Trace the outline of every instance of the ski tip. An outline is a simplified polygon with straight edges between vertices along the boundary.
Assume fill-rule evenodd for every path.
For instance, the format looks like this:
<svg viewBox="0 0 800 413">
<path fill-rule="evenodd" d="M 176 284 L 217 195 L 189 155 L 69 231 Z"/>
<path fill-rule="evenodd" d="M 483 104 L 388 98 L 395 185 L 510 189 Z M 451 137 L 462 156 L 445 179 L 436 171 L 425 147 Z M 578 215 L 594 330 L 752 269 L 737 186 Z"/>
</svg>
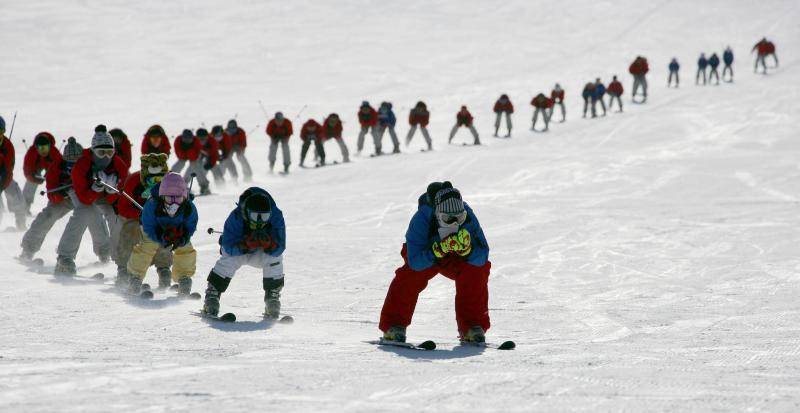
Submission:
<svg viewBox="0 0 800 413">
<path fill-rule="evenodd" d="M 91 278 L 95 280 L 103 280 L 105 277 L 106 276 L 102 273 L 95 273 Z"/>
<path fill-rule="evenodd" d="M 140 298 L 145 300 L 149 300 L 153 298 L 154 296 L 153 292 L 149 290 L 145 290 L 140 294 Z"/>
<path fill-rule="evenodd" d="M 141 285 L 141 289 L 144 291 L 150 291 L 152 290 L 151 286 L 147 283 L 145 283 Z"/>
<path fill-rule="evenodd" d="M 292 324 L 294 321 L 293 317 L 289 315 L 284 315 L 279 321 L 279 323 L 284 324 Z"/>
<path fill-rule="evenodd" d="M 516 346 L 515 342 L 511 341 L 506 341 L 504 342 L 498 346 L 498 350 L 512 350 L 516 348 Z"/>
<path fill-rule="evenodd" d="M 418 345 L 417 347 L 427 350 L 435 350 L 436 348 L 436 344 L 434 341 L 428 340 Z"/>
<path fill-rule="evenodd" d="M 196 292 L 194 292 L 188 295 L 189 298 L 194 300 L 198 300 L 202 298 L 200 293 Z"/>
<path fill-rule="evenodd" d="M 220 322 L 221 321 L 226 322 L 234 322 L 236 321 L 236 317 L 234 313 L 226 313 L 219 317 Z"/>
</svg>

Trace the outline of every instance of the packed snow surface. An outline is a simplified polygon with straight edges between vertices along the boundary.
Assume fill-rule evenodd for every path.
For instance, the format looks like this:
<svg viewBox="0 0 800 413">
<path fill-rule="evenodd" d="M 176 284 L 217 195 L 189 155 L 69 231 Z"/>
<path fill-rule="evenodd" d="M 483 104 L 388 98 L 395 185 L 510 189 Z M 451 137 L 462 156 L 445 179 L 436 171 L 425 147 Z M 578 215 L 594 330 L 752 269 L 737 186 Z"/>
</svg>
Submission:
<svg viewBox="0 0 800 413">
<path fill-rule="evenodd" d="M 797 411 L 800 407 L 800 232 L 800 141 L 796 126 L 800 109 L 800 7 L 796 1 L 423 1 L 120 1 L 4 0 L 0 10 L 3 56 L 0 67 L 1 113 L 10 125 L 14 111 L 19 111 L 13 139 L 18 151 L 17 180 L 21 179 L 22 140 L 48 129 L 60 140 L 73 135 L 86 145 L 97 122 L 125 129 L 136 147 L 149 124 L 162 123 L 170 134 L 237 118 L 250 137 L 249 157 L 255 165 L 255 183 L 268 189 L 284 211 L 288 227 L 284 308 L 297 322 L 268 328 L 260 319 L 263 294 L 258 270 L 243 268 L 222 298 L 223 311 L 235 311 L 241 322 L 231 325 L 209 324 L 190 314 L 201 306 L 197 301 L 132 302 L 112 292 L 113 264 L 100 268 L 109 276 L 104 284 L 56 281 L 52 276 L 32 273 L 15 262 L 21 233 L 0 233 L 0 307 L 0 411 L 489 411 L 708 410 Z M 490 341 L 516 340 L 518 349 L 505 352 L 457 346 L 452 282 L 439 276 L 423 291 L 409 335 L 411 340 L 435 339 L 441 348 L 431 353 L 376 347 L 363 342 L 378 337 L 377 320 L 416 200 L 431 180 L 452 180 L 479 216 L 491 246 Z M 298 126 L 307 118 L 338 112 L 345 122 L 346 142 L 354 151 L 358 105 L 361 100 L 393 101 L 402 140 L 409 107 L 422 98 L 431 110 L 435 152 L 422 154 L 419 134 L 401 157 L 355 157 L 350 164 L 311 170 L 297 169 L 299 139 L 293 138 L 293 170 L 288 177 L 267 174 L 264 105 L 270 113 L 281 110 Z M 217 237 L 205 234 L 206 227 L 220 228 L 244 183 L 197 200 L 201 224 L 193 242 L 199 252 L 194 291 L 203 291 L 206 276 L 218 256 Z M 626 87 L 625 112 L 594 120 L 580 120 L 580 90 L 585 82 L 618 74 Z M 557 82 L 567 90 L 568 121 L 545 134 L 530 132 L 530 97 Z M 693 86 L 696 57 L 728 46 L 736 51 L 735 83 L 703 87 Z M 628 65 L 637 54 L 650 59 L 650 96 L 646 105 L 630 104 Z M 494 139 L 491 106 L 500 93 L 508 93 L 517 108 L 513 140 Z M 460 104 L 470 107 L 485 146 L 463 148 L 464 130 L 449 147 L 446 138 Z M 781 66 L 766 76 L 753 74 L 750 47 L 764 35 L 775 41 Z M 680 89 L 666 89 L 666 65 L 674 55 L 682 62 Z M 52 265 L 65 218 L 53 230 L 39 255 Z M 96 272 L 88 235 L 76 262 L 84 276 Z M 337 147 L 329 142 L 329 157 L 339 159 Z M 33 211 L 45 206 L 39 196 Z"/>
</svg>

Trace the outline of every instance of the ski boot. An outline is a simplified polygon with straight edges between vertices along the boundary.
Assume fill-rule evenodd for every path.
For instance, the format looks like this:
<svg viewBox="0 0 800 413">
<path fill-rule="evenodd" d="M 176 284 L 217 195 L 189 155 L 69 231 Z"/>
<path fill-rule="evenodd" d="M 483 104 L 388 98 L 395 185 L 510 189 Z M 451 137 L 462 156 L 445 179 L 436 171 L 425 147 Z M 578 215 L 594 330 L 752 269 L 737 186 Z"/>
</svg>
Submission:
<svg viewBox="0 0 800 413">
<path fill-rule="evenodd" d="M 209 315 L 217 317 L 219 313 L 220 303 L 220 292 L 210 283 L 209 283 L 205 292 L 204 306 L 203 307 L 202 312 Z"/>
<path fill-rule="evenodd" d="M 58 256 L 54 272 L 55 276 L 62 276 L 71 277 L 76 275 L 76 266 L 74 260 L 71 258 L 63 256 Z"/>
<path fill-rule="evenodd" d="M 269 319 L 276 320 L 280 317 L 281 304 L 280 299 L 280 294 L 284 284 L 283 278 L 278 279 L 264 278 L 263 281 L 263 285 L 265 293 L 264 298 L 265 306 L 264 317 Z"/>
<path fill-rule="evenodd" d="M 19 256 L 16 258 L 22 263 L 26 264 L 30 264 L 34 261 L 33 260 L 34 253 L 31 252 L 27 250 L 23 249 Z"/>
<path fill-rule="evenodd" d="M 158 278 L 158 290 L 165 290 L 171 286 L 171 282 L 172 274 L 170 268 L 166 267 L 157 268 Z"/>
<path fill-rule="evenodd" d="M 395 154 L 399 154 L 401 152 L 399 147 L 397 146 L 395 146 L 392 153 Z"/>
<path fill-rule="evenodd" d="M 384 332 L 383 338 L 384 340 L 400 342 L 406 343 L 406 328 L 402 326 L 393 326 Z"/>
<path fill-rule="evenodd" d="M 290 166 L 289 164 L 285 164 L 284 166 L 284 170 L 283 172 L 284 174 L 288 174 L 289 172 L 289 166 Z"/>
<path fill-rule="evenodd" d="M 466 333 L 461 336 L 461 341 L 465 342 L 474 343 L 485 343 L 485 332 L 482 327 L 478 326 L 472 326 Z"/>
<path fill-rule="evenodd" d="M 142 279 L 135 276 L 129 276 L 129 282 L 128 286 L 127 293 L 131 295 L 140 295 L 142 291 Z"/>
<path fill-rule="evenodd" d="M 130 282 L 130 277 L 126 269 L 127 268 L 118 267 L 117 271 L 117 275 L 115 281 L 115 287 L 121 290 L 126 288 Z"/>
<path fill-rule="evenodd" d="M 188 296 L 191 294 L 192 284 L 192 279 L 189 277 L 182 277 L 178 282 L 178 294 L 181 296 Z"/>
<path fill-rule="evenodd" d="M 203 196 L 212 194 L 211 193 L 211 192 L 208 185 L 201 185 L 200 188 L 200 195 L 204 195 Z"/>
<path fill-rule="evenodd" d="M 270 162 L 269 169 L 269 171 L 271 174 L 274 173 L 274 164 L 275 166 L 274 162 Z"/>
</svg>

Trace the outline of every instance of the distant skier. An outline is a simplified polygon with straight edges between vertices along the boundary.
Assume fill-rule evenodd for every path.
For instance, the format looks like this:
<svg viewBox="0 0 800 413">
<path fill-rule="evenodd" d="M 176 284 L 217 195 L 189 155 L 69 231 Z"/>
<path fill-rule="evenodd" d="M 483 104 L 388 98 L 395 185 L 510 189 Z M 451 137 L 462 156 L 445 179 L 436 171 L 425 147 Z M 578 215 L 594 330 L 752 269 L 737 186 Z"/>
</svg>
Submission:
<svg viewBox="0 0 800 413">
<path fill-rule="evenodd" d="M 720 79 L 718 68 L 719 64 L 720 64 L 720 60 L 717 54 L 713 53 L 708 60 L 708 64 L 710 69 L 708 81 L 711 82 L 712 78 L 716 78 L 716 85 L 719 85 Z"/>
<path fill-rule="evenodd" d="M 34 256 L 40 249 L 45 238 L 55 223 L 74 209 L 69 194 L 72 184 L 71 173 L 73 166 L 82 154 L 83 148 L 76 142 L 75 138 L 70 137 L 65 147 L 63 156 L 52 162 L 48 167 L 45 177 L 48 202 L 44 209 L 36 215 L 29 228 L 23 236 L 21 244 L 22 251 L 19 258 L 22 262 L 30 263 Z"/>
<path fill-rule="evenodd" d="M 151 126 L 147 131 L 141 145 L 141 154 L 159 153 L 163 153 L 169 156 L 171 152 L 171 147 L 166 133 L 162 127 L 156 124 Z"/>
<path fill-rule="evenodd" d="M 178 284 L 178 295 L 187 296 L 191 293 L 193 275 L 196 270 L 196 252 L 191 243 L 191 238 L 196 229 L 198 218 L 197 210 L 188 195 L 188 190 L 184 179 L 177 173 L 169 173 L 151 190 L 155 192 L 145 203 L 141 215 L 142 237 L 134 247 L 127 265 L 127 271 L 130 278 L 127 292 L 135 295 L 140 293 L 143 280 L 147 270 L 158 254 L 172 253 L 172 280 Z"/>
<path fill-rule="evenodd" d="M 668 87 L 672 85 L 673 76 L 675 80 L 675 87 L 678 88 L 679 86 L 679 72 L 680 66 L 676 58 L 672 58 L 672 59 L 668 67 L 669 71 L 668 83 Z"/>
<path fill-rule="evenodd" d="M 245 153 L 247 146 L 247 137 L 245 131 L 239 127 L 237 121 L 234 119 L 230 119 L 227 124 L 224 133 L 230 140 L 232 153 L 240 163 L 244 181 L 247 182 L 251 181 L 252 177 L 252 170 Z M 231 165 L 233 165 L 232 158 L 231 156 Z"/>
<path fill-rule="evenodd" d="M 227 170 L 234 182 L 238 179 L 238 174 L 237 169 L 233 161 L 233 146 L 231 137 L 224 133 L 221 125 L 215 125 L 211 131 L 212 138 L 217 142 L 217 146 L 219 150 L 218 163 L 214 171 L 215 182 L 219 184 L 224 184 L 224 174 Z"/>
<path fill-rule="evenodd" d="M 762 38 L 759 42 L 755 44 L 751 52 L 757 52 L 757 56 L 754 68 L 754 72 L 757 72 L 759 63 L 762 65 L 764 74 L 767 74 L 766 57 L 772 55 L 775 61 L 775 66 L 778 67 L 778 60 L 777 56 L 775 52 L 775 46 L 772 42 L 767 40 L 766 38 Z"/>
<path fill-rule="evenodd" d="M 337 113 L 330 113 L 321 126 L 321 135 L 323 143 L 331 139 L 335 140 L 340 150 L 344 163 L 350 162 L 349 157 L 349 151 L 342 137 L 343 128 L 342 123 Z M 324 164 L 324 159 L 322 159 L 322 164 Z"/>
<path fill-rule="evenodd" d="M 561 122 L 565 122 L 565 107 L 564 102 L 565 92 L 557 82 L 555 86 L 551 92 L 550 98 L 554 105 L 559 105 L 562 117 Z M 553 114 L 551 109 L 550 117 L 551 119 Z"/>
<path fill-rule="evenodd" d="M 127 266 L 135 245 L 143 241 L 140 223 L 141 211 L 138 207 L 143 207 L 148 199 L 159 196 L 154 190 L 156 186 L 168 172 L 167 158 L 165 154 L 145 154 L 140 157 L 141 170 L 128 175 L 124 185 L 124 192 L 135 200 L 139 206 L 134 205 L 127 197 L 121 196 L 117 198 L 116 208 L 119 214 L 117 223 L 120 236 L 117 241 L 116 252 L 114 259 L 117 266 L 117 274 L 115 285 L 119 288 L 128 288 L 130 281 Z M 153 259 L 152 264 L 156 267 L 159 281 L 157 286 L 161 289 L 169 287 L 171 283 L 172 252 L 165 249 L 160 249 Z"/>
<path fill-rule="evenodd" d="M 733 81 L 733 71 L 732 66 L 734 59 L 734 55 L 732 50 L 729 45 L 725 50 L 723 54 L 723 58 L 724 66 L 722 73 L 722 78 L 724 81 L 731 82 Z M 726 73 L 729 73 L 729 77 L 726 81 Z"/>
<path fill-rule="evenodd" d="M 642 91 L 642 100 L 638 103 L 645 103 L 647 99 L 647 86 L 646 75 L 649 71 L 649 65 L 647 59 L 641 56 L 638 56 L 629 67 L 629 73 L 633 75 L 634 79 L 632 91 L 632 100 L 636 102 L 635 98 L 641 86 Z"/>
<path fill-rule="evenodd" d="M 15 218 L 16 229 L 21 231 L 25 229 L 26 223 L 26 211 L 24 198 L 21 190 L 19 186 L 13 178 L 13 173 L 15 165 L 15 150 L 13 144 L 8 137 L 5 136 L 5 129 L 6 125 L 4 119 L 0 116 L 0 194 L 5 194 L 8 210 L 14 214 Z M 0 218 L 2 217 L 3 207 L 1 199 L 0 202 Z"/>
<path fill-rule="evenodd" d="M 540 93 L 532 99 L 531 104 L 534 108 L 531 130 L 536 130 L 536 125 L 539 114 L 541 113 L 545 125 L 543 131 L 548 131 L 550 118 L 553 111 L 553 101 L 545 96 L 543 93 Z"/>
<path fill-rule="evenodd" d="M 98 231 L 94 222 L 104 219 L 108 223 L 115 223 L 116 214 L 112 206 L 118 196 L 116 190 L 122 189 L 122 184 L 127 177 L 128 166 L 115 154 L 113 138 L 106 132 L 98 132 L 93 135 L 91 150 L 85 150 L 74 166 L 71 173 L 73 189 L 70 193 L 74 209 L 58 245 L 57 251 L 58 257 L 55 271 L 56 275 L 73 276 L 76 272 L 75 259 L 85 230 L 97 231 L 91 235 L 96 245 L 95 250 L 100 257 L 101 262 L 107 262 L 114 254 L 113 241 L 109 234 L 109 227 L 103 224 Z"/>
<path fill-rule="evenodd" d="M 208 283 L 205 293 L 203 312 L 217 317 L 219 311 L 221 294 L 227 290 L 231 280 L 239 269 L 245 265 L 261 269 L 263 276 L 264 301 L 265 305 L 264 317 L 268 319 L 277 319 L 280 315 L 281 305 L 280 298 L 284 283 L 283 253 L 286 247 L 286 232 L 283 214 L 267 191 L 257 187 L 251 187 L 241 194 L 236 207 L 229 215 L 225 223 L 223 233 L 220 238 L 220 256 L 207 278 Z"/>
<path fill-rule="evenodd" d="M 490 326 L 488 307 L 488 281 L 491 265 L 488 259 L 489 247 L 479 222 L 473 211 L 462 199 L 460 192 L 454 188 L 450 182 L 434 182 L 429 185 L 426 193 L 419 197 L 417 211 L 412 218 L 407 231 L 401 253 L 404 263 L 396 272 L 387 293 L 380 317 L 379 329 L 384 332 L 384 339 L 402 342 L 406 341 L 406 329 L 410 324 L 419 295 L 426 287 L 430 279 L 440 274 L 455 281 L 456 291 L 455 308 L 458 331 L 462 342 L 485 342 L 485 334 Z"/>
<path fill-rule="evenodd" d="M 25 204 L 26 213 L 30 216 L 30 209 L 33 202 L 39 185 L 43 184 L 45 180 L 43 173 L 49 170 L 50 165 L 61 162 L 61 155 L 56 145 L 55 137 L 48 132 L 40 132 L 35 137 L 33 143 L 27 151 L 24 157 L 23 168 L 23 172 L 26 179 L 22 192 Z"/>
<path fill-rule="evenodd" d="M 700 83 L 701 75 L 702 77 L 703 86 L 707 83 L 707 75 L 706 70 L 708 65 L 708 61 L 704 53 L 702 53 L 698 59 L 697 64 L 696 81 L 696 85 Z"/>
<path fill-rule="evenodd" d="M 396 121 L 396 117 L 394 113 L 390 102 L 382 102 L 378 111 L 378 123 L 376 132 L 377 154 L 381 154 L 382 139 L 385 132 L 388 130 L 390 136 L 393 144 L 393 149 L 392 153 L 396 154 L 400 153 L 399 141 L 395 129 Z"/>
<path fill-rule="evenodd" d="M 361 128 L 358 136 L 357 145 L 357 153 L 360 154 L 363 149 L 365 136 L 369 133 L 371 134 L 376 150 L 376 155 L 379 151 L 379 143 L 376 136 L 376 131 L 378 119 L 378 115 L 374 108 L 371 107 L 368 101 L 362 101 L 358 114 L 359 121 Z"/>
<path fill-rule="evenodd" d="M 594 118 L 596 104 L 599 103 L 603 111 L 603 116 L 607 116 L 607 112 L 605 104 L 604 97 L 606 93 L 606 87 L 602 82 L 600 78 L 596 78 L 595 84 L 594 91 L 591 98 L 592 100 L 592 112 Z"/>
<path fill-rule="evenodd" d="M 178 160 L 172 166 L 171 171 L 180 174 L 182 173 L 185 167 L 184 179 L 189 182 L 192 174 L 196 174 L 201 187 L 201 193 L 203 193 L 203 187 L 208 192 L 208 182 L 205 176 L 202 172 L 202 166 L 200 160 L 202 145 L 195 135 L 188 129 L 184 129 L 179 137 L 175 138 L 173 146 Z"/>
<path fill-rule="evenodd" d="M 591 82 L 585 83 L 582 93 L 582 97 L 584 101 L 583 112 L 583 118 L 586 118 L 588 109 L 591 107 L 591 112 L 592 118 L 596 117 L 596 113 L 595 106 L 589 103 L 595 93 L 595 83 Z"/>
<path fill-rule="evenodd" d="M 212 193 L 209 188 L 210 184 L 208 177 L 209 171 L 213 171 L 218 161 L 219 151 L 217 143 L 214 139 L 209 137 L 209 133 L 207 129 L 201 127 L 196 130 L 195 134 L 197 139 L 200 143 L 200 149 L 199 156 L 196 162 L 196 166 L 194 171 L 200 188 L 200 195 L 208 195 Z"/>
<path fill-rule="evenodd" d="M 315 158 L 320 159 L 320 164 L 325 165 L 325 154 L 321 139 L 323 139 L 321 130 L 322 126 L 314 119 L 308 119 L 302 126 L 300 133 L 300 137 L 303 143 L 301 149 L 300 164 L 299 162 L 300 167 L 304 167 L 304 164 L 307 153 L 312 143 L 317 156 Z"/>
<path fill-rule="evenodd" d="M 266 133 L 270 137 L 269 158 L 270 172 L 272 172 L 277 159 L 277 152 L 279 144 L 282 150 L 283 163 L 284 167 L 283 173 L 287 175 L 291 162 L 290 151 L 288 143 L 289 139 L 293 134 L 293 130 L 291 121 L 285 118 L 282 112 L 276 112 L 274 118 L 267 124 Z"/>
<path fill-rule="evenodd" d="M 512 125 L 511 116 L 514 112 L 514 107 L 507 94 L 502 94 L 499 99 L 495 102 L 493 110 L 496 115 L 494 136 L 498 137 L 499 130 L 503 116 L 504 114 L 506 119 L 507 133 L 505 136 L 507 138 L 511 136 Z"/>
<path fill-rule="evenodd" d="M 466 127 L 470 131 L 474 138 L 474 145 L 481 145 L 478 133 L 475 128 L 473 124 L 473 118 L 471 114 L 468 110 L 466 106 L 461 106 L 460 110 L 456 116 L 456 123 L 452 129 L 449 138 L 448 143 L 452 143 L 452 141 L 461 126 Z"/>
<path fill-rule="evenodd" d="M 622 83 L 618 81 L 617 77 L 618 76 L 614 75 L 607 89 L 607 93 L 609 96 L 609 104 L 608 109 L 611 110 L 613 109 L 613 104 L 615 100 L 618 104 L 619 108 L 619 112 L 623 112 L 623 106 L 621 98 L 624 92 L 624 89 Z"/>
<path fill-rule="evenodd" d="M 420 128 L 421 133 L 427 144 L 427 150 L 432 150 L 432 140 L 429 134 L 427 126 L 428 126 L 430 118 L 430 114 L 425 103 L 423 101 L 419 101 L 409 112 L 409 120 L 410 128 L 406 140 L 406 146 L 410 146 L 409 145 L 418 127 Z"/>
<path fill-rule="evenodd" d="M 118 155 L 130 168 L 132 165 L 132 146 L 130 141 L 125 133 L 119 128 L 114 128 L 107 132 L 113 137 L 116 153 L 117 157 Z"/>
</svg>

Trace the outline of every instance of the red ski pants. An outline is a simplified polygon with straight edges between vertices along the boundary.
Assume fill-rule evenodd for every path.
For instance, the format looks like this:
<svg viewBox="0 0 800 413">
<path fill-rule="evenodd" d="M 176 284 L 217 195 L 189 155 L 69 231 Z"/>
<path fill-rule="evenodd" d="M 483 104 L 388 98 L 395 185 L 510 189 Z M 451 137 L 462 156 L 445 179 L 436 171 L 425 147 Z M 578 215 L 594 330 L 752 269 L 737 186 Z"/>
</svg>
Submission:
<svg viewBox="0 0 800 413">
<path fill-rule="evenodd" d="M 398 325 L 406 327 L 410 325 L 419 294 L 425 289 L 429 280 L 439 274 L 455 281 L 456 285 L 455 308 L 459 333 L 463 335 L 472 326 L 479 325 L 485 330 L 489 330 L 490 324 L 488 312 L 488 281 L 491 265 L 490 261 L 480 267 L 472 266 L 459 257 L 448 257 L 437 262 L 433 267 L 420 271 L 414 271 L 408 264 L 406 248 L 404 243 L 401 253 L 404 260 L 404 265 L 396 270 L 394 278 L 389 288 L 381 314 L 379 328 L 384 332 L 392 326 Z"/>
</svg>

